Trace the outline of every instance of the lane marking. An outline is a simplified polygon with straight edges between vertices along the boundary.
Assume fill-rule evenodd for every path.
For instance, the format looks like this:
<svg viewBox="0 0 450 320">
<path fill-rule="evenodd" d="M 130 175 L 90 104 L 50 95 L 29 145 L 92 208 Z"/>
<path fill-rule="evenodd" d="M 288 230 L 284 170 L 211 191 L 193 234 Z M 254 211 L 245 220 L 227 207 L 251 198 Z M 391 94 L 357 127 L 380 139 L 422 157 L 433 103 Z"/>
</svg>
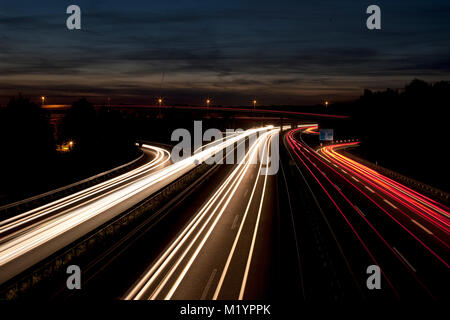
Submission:
<svg viewBox="0 0 450 320">
<path fill-rule="evenodd" d="M 242 219 L 231 249 L 221 275 L 213 296 L 211 300 L 217 300 L 223 284 L 226 276 L 238 242 L 246 220 L 252 201 L 253 203 L 253 198 L 261 175 L 257 175 L 257 177 L 254 183 L 250 197 L 248 202 Z M 260 171 L 262 167 L 262 160 L 259 166 Z"/>
<path fill-rule="evenodd" d="M 260 223 L 264 201 L 267 183 L 268 176 L 267 171 L 264 177 L 264 181 L 263 186 L 258 213 L 253 235 L 246 266 L 243 278 L 239 295 L 239 300 L 243 300 L 249 273 L 256 241 L 257 233 L 258 235 L 258 230 Z M 271 141 L 270 139 L 267 145 L 267 152 L 266 150 L 267 160 L 269 157 L 269 150 Z M 264 155 L 264 148 L 263 153 Z"/>
<path fill-rule="evenodd" d="M 359 182 L 359 180 L 352 176 L 353 177 L 351 177 L 354 181 Z"/>
<path fill-rule="evenodd" d="M 182 255 L 178 260 L 164 280 L 162 284 L 159 284 L 157 291 L 153 293 L 150 299 L 155 300 L 159 293 L 169 280 L 178 266 L 194 245 L 198 238 L 202 235 L 203 231 L 208 225 L 209 221 L 216 215 L 214 221 L 205 234 L 187 263 L 180 274 L 178 276 L 175 282 L 169 292 L 165 297 L 164 300 L 169 300 L 177 289 L 192 265 L 221 218 L 228 205 L 233 197 L 247 172 L 248 171 L 253 159 L 257 156 L 257 152 L 267 136 L 271 134 L 266 132 L 255 141 L 257 141 L 254 145 L 254 149 L 249 154 L 248 159 L 242 169 L 239 167 L 235 169 L 232 174 L 227 180 L 231 184 L 222 196 L 218 204 L 214 203 L 215 207 L 203 225 Z M 223 201 L 227 197 L 220 210 L 217 215 L 216 212 Z M 218 198 L 220 197 L 220 190 Z M 237 173 L 235 177 L 233 176 Z"/>
<path fill-rule="evenodd" d="M 385 202 L 395 209 L 398 209 L 396 206 L 389 201 L 385 199 L 382 200 Z"/>
<path fill-rule="evenodd" d="M 425 231 L 430 235 L 433 235 L 433 233 L 428 229 L 418 222 L 416 220 L 412 219 L 410 220 Z"/>
<path fill-rule="evenodd" d="M 375 191 L 370 188 L 366 186 L 365 187 L 366 189 L 373 193 L 375 193 Z"/>
<path fill-rule="evenodd" d="M 335 188 L 337 188 L 340 192 L 341 190 L 341 188 L 339 187 L 335 184 L 334 183 Z"/>
<path fill-rule="evenodd" d="M 416 270 L 403 255 L 394 247 L 393 248 L 396 252 L 407 264 L 416 274 L 417 271 Z"/>
<path fill-rule="evenodd" d="M 223 207 L 217 215 L 213 223 L 196 250 L 169 293 L 165 299 L 169 299 L 179 284 L 201 248 L 204 244 L 217 223 L 234 194 L 238 184 L 242 181 L 243 177 L 247 172 L 251 162 L 257 154 L 257 151 L 263 140 L 269 133 L 263 133 L 249 149 L 244 158 L 232 172 L 219 188 L 208 200 L 184 229 L 180 235 L 170 244 L 169 248 L 162 252 L 163 254 L 127 295 L 123 299 L 130 300 L 137 300 L 142 298 L 165 269 L 169 269 L 162 283 L 159 283 L 156 291 L 152 293 L 148 299 L 154 300 L 154 297 L 158 295 L 162 287 L 164 287 L 180 264 L 194 244 L 201 235 L 216 213 L 219 209 L 218 206 L 223 205 Z M 175 258 L 179 251 L 181 251 L 181 257 Z M 169 266 L 169 262 L 174 262 L 176 265 Z M 187 247 L 184 251 L 182 249 L 186 243 Z"/>
<path fill-rule="evenodd" d="M 214 278 L 215 278 L 216 272 L 217 274 L 217 270 L 215 267 L 212 272 L 204 289 L 201 296 L 200 300 L 205 300 L 210 288 Z"/>
<path fill-rule="evenodd" d="M 234 219 L 233 222 L 231 229 L 232 230 L 234 230 L 236 228 L 238 219 L 239 218 L 239 214 L 237 214 Z"/>
<path fill-rule="evenodd" d="M 341 170 L 343 173 L 348 174 L 345 170 L 341 169 Z"/>
<path fill-rule="evenodd" d="M 354 206 L 356 210 L 360 213 L 361 213 L 361 216 L 362 214 L 365 218 L 366 215 L 364 213 L 364 211 L 363 213 L 361 209 L 358 208 L 360 207 Z"/>
<path fill-rule="evenodd" d="M 249 188 L 247 188 L 244 194 L 244 196 L 245 198 L 248 193 L 249 191 Z"/>
<path fill-rule="evenodd" d="M 153 283 L 157 277 L 161 274 L 172 259 L 176 260 L 174 265 L 167 267 L 169 269 L 162 282 L 158 284 L 157 288 L 147 300 L 155 300 L 161 291 L 173 275 L 178 267 L 180 265 L 199 238 L 201 239 L 194 252 L 173 285 L 169 292 L 164 299 L 169 300 L 176 290 L 191 266 L 223 214 L 236 191 L 236 190 L 249 169 L 251 162 L 257 154 L 257 150 L 264 140 L 259 140 L 266 138 L 266 133 L 258 138 L 246 155 L 245 162 L 238 165 L 212 197 L 208 201 L 197 214 L 197 215 L 171 246 L 170 253 L 166 250 L 166 259 L 163 255 L 160 259 L 161 263 L 151 268 L 157 271 L 150 270 L 150 275 L 148 281 L 140 291 L 140 295 L 144 294 Z M 186 242 L 187 246 L 178 258 L 174 258 L 179 249 L 183 247 Z M 211 220 L 213 224 L 207 229 Z M 193 233 L 193 238 L 189 239 L 191 233 Z M 207 230 L 205 235 L 204 233 L 205 228 Z M 136 296 L 135 300 L 140 298 Z M 203 238 L 199 237 L 203 235 Z"/>
</svg>

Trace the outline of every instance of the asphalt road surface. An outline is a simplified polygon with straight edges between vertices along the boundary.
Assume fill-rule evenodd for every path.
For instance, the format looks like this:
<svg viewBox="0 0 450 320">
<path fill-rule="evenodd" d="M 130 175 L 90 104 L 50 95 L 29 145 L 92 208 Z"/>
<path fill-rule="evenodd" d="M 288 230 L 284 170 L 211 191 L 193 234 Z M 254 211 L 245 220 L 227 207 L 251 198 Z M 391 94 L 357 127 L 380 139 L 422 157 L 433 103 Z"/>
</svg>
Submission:
<svg viewBox="0 0 450 320">
<path fill-rule="evenodd" d="M 298 171 L 307 184 L 313 197 L 317 199 L 318 206 L 324 222 L 328 226 L 324 229 L 335 244 L 330 255 L 335 256 L 330 263 L 346 266 L 333 274 L 338 284 L 349 287 L 349 295 L 385 298 L 398 297 L 421 298 L 442 298 L 447 297 L 449 246 L 449 213 L 448 208 L 350 159 L 339 154 L 338 150 L 355 143 L 336 144 L 322 148 L 317 151 L 309 147 L 302 139 L 301 132 L 306 128 L 300 128 L 289 131 L 285 137 L 285 143 Z M 366 283 L 368 276 L 366 270 L 369 265 L 376 265 L 380 267 L 382 276 L 382 290 L 368 290 Z M 350 288 L 351 279 L 355 282 L 354 290 Z M 309 263 L 303 259 L 306 266 Z M 352 275 L 346 279 L 346 274 Z"/>
</svg>

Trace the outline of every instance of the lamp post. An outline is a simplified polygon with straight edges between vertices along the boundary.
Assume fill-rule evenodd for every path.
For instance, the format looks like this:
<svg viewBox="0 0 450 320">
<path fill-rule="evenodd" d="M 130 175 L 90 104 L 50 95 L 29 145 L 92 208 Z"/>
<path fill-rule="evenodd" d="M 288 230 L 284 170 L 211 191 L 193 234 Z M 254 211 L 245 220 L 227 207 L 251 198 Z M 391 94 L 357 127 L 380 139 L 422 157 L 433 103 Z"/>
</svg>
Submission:
<svg viewBox="0 0 450 320">
<path fill-rule="evenodd" d="M 161 108 L 163 101 L 163 99 L 162 98 L 158 98 L 158 106 L 159 104 L 158 113 L 158 118 L 161 118 L 162 116 L 161 112 Z"/>
</svg>

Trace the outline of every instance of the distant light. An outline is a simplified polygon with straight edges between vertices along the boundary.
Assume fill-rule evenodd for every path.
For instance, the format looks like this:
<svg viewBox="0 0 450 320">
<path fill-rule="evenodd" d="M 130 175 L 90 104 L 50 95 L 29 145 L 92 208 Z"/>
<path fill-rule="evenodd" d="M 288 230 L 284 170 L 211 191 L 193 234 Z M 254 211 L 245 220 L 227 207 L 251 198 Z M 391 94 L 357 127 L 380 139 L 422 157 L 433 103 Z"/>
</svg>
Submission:
<svg viewBox="0 0 450 320">
<path fill-rule="evenodd" d="M 69 144 L 71 146 L 73 146 L 74 142 L 73 144 L 73 141 L 70 141 Z"/>
<path fill-rule="evenodd" d="M 44 103 L 46 98 L 44 97 L 46 96 L 41 96 L 41 100 L 43 104 Z"/>
<path fill-rule="evenodd" d="M 328 106 L 329 104 L 329 102 L 327 101 L 325 101 L 325 106 Z"/>
</svg>

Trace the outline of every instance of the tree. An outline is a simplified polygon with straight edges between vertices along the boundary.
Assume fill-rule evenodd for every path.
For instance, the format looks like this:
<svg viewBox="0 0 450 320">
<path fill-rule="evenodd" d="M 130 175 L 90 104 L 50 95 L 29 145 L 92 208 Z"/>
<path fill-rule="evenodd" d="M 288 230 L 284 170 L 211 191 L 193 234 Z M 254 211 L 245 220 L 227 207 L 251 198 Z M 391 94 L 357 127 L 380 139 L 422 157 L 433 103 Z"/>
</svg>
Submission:
<svg viewBox="0 0 450 320">
<path fill-rule="evenodd" d="M 39 180 L 45 175 L 56 154 L 52 128 L 44 112 L 38 105 L 19 95 L 20 96 L 12 98 L 5 109 L 1 110 L 0 117 L 0 149 L 2 153 L 0 160 L 0 167 L 2 179 L 2 187 L 8 190 L 16 187 L 25 188 L 29 185 L 39 184 Z"/>
<path fill-rule="evenodd" d="M 63 142 L 74 141 L 74 151 L 81 152 L 89 152 L 96 148 L 97 142 L 97 131 L 96 124 L 97 122 L 96 113 L 93 105 L 84 98 L 82 98 L 74 103 L 68 111 L 60 125 L 59 134 L 60 143 Z"/>
</svg>

